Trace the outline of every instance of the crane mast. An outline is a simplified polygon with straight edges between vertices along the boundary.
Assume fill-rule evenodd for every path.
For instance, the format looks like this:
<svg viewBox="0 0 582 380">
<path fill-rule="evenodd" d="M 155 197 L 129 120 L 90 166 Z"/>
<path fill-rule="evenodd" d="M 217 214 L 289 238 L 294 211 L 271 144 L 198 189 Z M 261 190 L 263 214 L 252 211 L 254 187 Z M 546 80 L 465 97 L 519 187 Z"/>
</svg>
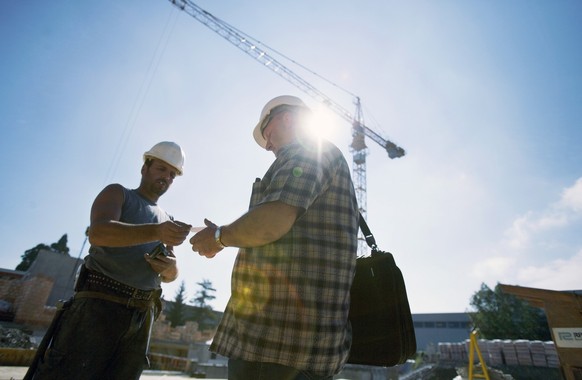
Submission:
<svg viewBox="0 0 582 380">
<path fill-rule="evenodd" d="M 365 218 L 367 213 L 366 157 L 368 153 L 365 137 L 369 138 L 385 149 L 391 159 L 401 157 L 405 155 L 404 149 L 391 142 L 369 128 L 364 124 L 360 98 L 356 97 L 355 102 L 355 114 L 351 113 L 338 103 L 281 63 L 266 51 L 260 47 L 261 43 L 250 36 L 235 28 L 206 11 L 190 0 L 168 0 L 174 5 L 194 18 L 263 65 L 317 101 L 324 104 L 335 113 L 352 125 L 352 141 L 350 145 L 353 161 L 352 171 L 355 190 L 360 212 Z M 360 236 L 358 243 L 358 256 L 364 255 L 367 251 L 367 245 L 364 239 Z"/>
</svg>

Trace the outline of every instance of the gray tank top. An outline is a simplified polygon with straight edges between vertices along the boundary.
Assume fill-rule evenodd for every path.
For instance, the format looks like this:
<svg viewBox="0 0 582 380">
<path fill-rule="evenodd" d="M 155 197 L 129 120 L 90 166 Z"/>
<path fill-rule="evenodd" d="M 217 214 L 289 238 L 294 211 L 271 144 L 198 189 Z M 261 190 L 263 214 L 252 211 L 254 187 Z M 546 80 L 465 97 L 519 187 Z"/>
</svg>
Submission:
<svg viewBox="0 0 582 380">
<path fill-rule="evenodd" d="M 124 247 L 113 247 L 91 246 L 89 250 L 89 255 L 85 257 L 85 266 L 90 269 L 99 272 L 127 285 L 144 290 L 160 289 L 161 278 L 144 259 L 144 254 L 152 251 L 159 241 L 149 243 Z M 124 199 L 120 221 L 129 224 L 136 224 L 159 223 L 174 219 L 157 205 L 144 198 L 135 190 L 131 190 L 123 187 Z"/>
</svg>

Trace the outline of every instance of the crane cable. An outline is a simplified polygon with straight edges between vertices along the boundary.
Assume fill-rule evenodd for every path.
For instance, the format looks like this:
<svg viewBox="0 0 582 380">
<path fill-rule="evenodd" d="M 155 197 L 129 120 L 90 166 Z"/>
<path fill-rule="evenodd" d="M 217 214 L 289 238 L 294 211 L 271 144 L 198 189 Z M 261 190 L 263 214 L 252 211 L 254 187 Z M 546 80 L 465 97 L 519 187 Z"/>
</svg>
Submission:
<svg viewBox="0 0 582 380">
<path fill-rule="evenodd" d="M 177 22 L 179 13 L 175 9 L 171 9 L 151 59 L 143 79 L 137 96 L 130 111 L 129 115 L 116 146 L 111 163 L 106 173 L 104 181 L 104 185 L 110 182 L 114 176 L 129 139 L 135 127 L 138 118 L 150 88 L 152 82 Z M 77 259 L 80 259 L 88 239 L 88 233 L 89 227 L 87 227 L 82 245 Z M 71 278 L 75 275 L 77 269 L 75 266 Z"/>
<path fill-rule="evenodd" d="M 108 170 L 104 181 L 104 185 L 110 182 L 114 176 L 121 158 L 123 154 L 136 123 L 154 77 L 165 51 L 178 19 L 178 12 L 172 8 L 169 15 L 163 30 L 161 34 L 143 79 L 135 101 L 131 109 L 115 150 L 112 161 Z"/>
</svg>

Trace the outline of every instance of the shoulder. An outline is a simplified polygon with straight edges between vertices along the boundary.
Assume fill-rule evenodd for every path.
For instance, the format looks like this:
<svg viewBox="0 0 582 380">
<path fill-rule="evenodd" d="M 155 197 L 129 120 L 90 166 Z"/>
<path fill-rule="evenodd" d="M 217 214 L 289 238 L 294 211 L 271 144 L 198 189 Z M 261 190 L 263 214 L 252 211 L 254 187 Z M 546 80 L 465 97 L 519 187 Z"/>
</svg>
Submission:
<svg viewBox="0 0 582 380">
<path fill-rule="evenodd" d="M 127 189 L 125 187 L 120 184 L 116 183 L 114 183 L 106 186 L 103 190 L 104 191 L 108 191 L 125 192 Z"/>
<path fill-rule="evenodd" d="M 115 184 L 110 184 L 105 187 L 102 191 L 102 193 L 105 193 L 123 195 L 130 190 L 128 189 L 127 189 L 123 186 L 117 183 L 113 183 Z"/>
<path fill-rule="evenodd" d="M 112 184 L 108 185 L 99 193 L 98 198 L 117 199 L 123 201 L 127 196 L 127 194 L 131 191 L 121 185 L 116 183 L 117 184 Z"/>
</svg>

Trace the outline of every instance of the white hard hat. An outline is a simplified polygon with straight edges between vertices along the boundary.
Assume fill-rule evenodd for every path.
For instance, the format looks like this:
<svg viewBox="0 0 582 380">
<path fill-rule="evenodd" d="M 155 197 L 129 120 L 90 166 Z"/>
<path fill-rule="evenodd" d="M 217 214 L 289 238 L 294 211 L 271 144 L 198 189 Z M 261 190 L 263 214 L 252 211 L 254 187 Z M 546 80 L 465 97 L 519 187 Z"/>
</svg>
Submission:
<svg viewBox="0 0 582 380">
<path fill-rule="evenodd" d="M 143 154 L 144 161 L 148 158 L 155 158 L 163 161 L 176 169 L 178 175 L 183 175 L 183 167 L 185 158 L 185 154 L 181 147 L 176 143 L 167 141 L 163 141 L 155 145 L 148 151 Z"/>
<path fill-rule="evenodd" d="M 309 111 L 309 109 L 301 99 L 297 97 L 288 95 L 282 95 L 272 99 L 264 106 L 260 115 L 259 121 L 255 127 L 253 131 L 253 136 L 255 140 L 262 148 L 266 148 L 266 140 L 262 135 L 263 129 L 267 126 L 263 125 L 263 124 L 270 115 L 272 110 L 277 107 L 284 105 L 303 108 Z"/>
</svg>

